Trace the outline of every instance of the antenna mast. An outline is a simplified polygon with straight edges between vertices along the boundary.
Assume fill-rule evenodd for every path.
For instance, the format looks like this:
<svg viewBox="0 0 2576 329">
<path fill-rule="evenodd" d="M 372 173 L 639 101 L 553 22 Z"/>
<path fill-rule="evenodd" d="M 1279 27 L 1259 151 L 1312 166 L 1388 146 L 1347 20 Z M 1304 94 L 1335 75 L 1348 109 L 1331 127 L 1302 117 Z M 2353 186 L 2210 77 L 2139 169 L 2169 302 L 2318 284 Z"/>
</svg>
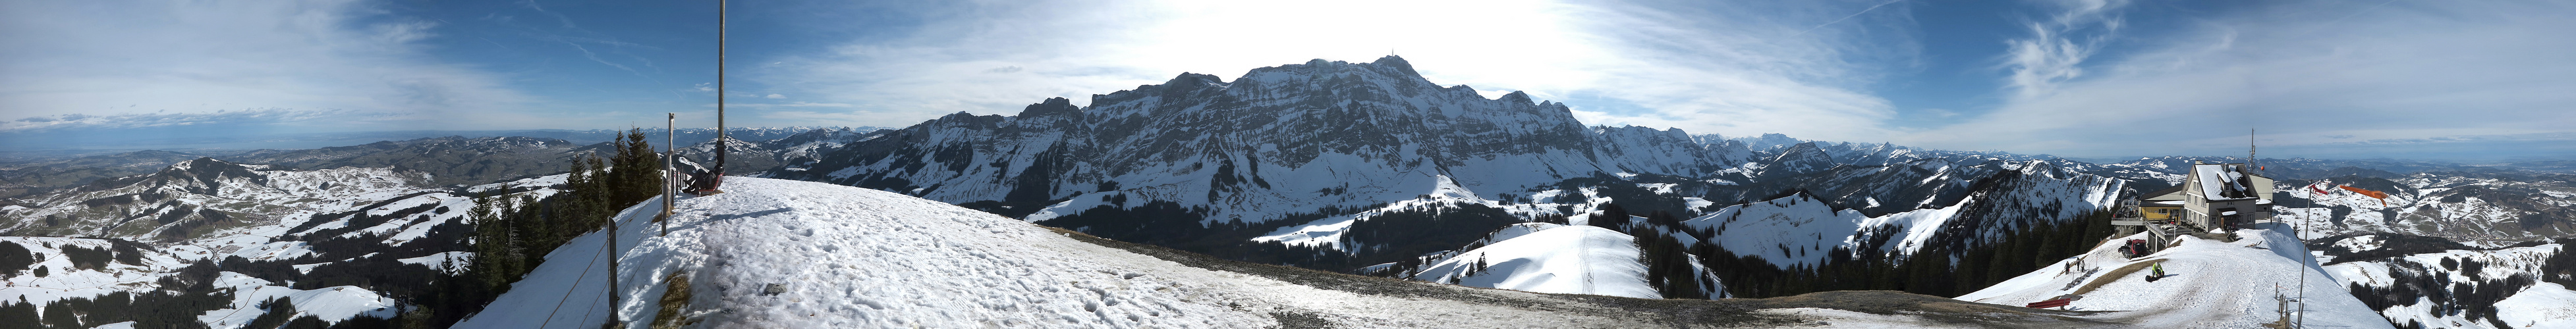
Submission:
<svg viewBox="0 0 2576 329">
<path fill-rule="evenodd" d="M 722 177 L 726 174 L 724 168 L 729 151 L 728 143 L 729 139 L 725 123 L 725 74 L 726 40 L 729 17 L 729 7 L 727 1 L 720 0 L 718 75 L 717 89 L 718 93 L 718 128 L 715 140 L 716 157 L 715 162 L 707 178 L 709 181 L 705 190 L 700 192 L 702 196 L 722 193 L 721 186 Z"/>
<path fill-rule="evenodd" d="M 727 135 L 725 123 L 725 67 L 726 47 L 729 19 L 729 8 L 726 1 L 720 0 L 720 14 L 718 78 L 718 128 L 717 135 L 718 160 L 714 167 L 719 176 L 723 173 L 724 161 L 727 152 L 725 145 Z"/>
</svg>

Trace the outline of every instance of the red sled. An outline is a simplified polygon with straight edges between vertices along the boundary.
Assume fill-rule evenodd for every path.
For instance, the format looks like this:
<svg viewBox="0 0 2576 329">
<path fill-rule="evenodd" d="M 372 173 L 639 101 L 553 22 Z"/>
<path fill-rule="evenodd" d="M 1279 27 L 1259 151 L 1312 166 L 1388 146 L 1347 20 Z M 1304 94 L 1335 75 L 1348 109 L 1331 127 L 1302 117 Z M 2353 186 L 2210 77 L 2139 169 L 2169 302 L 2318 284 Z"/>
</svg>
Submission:
<svg viewBox="0 0 2576 329">
<path fill-rule="evenodd" d="M 2071 299 L 2059 298 L 2030 303 L 2026 305 L 2026 307 L 2033 308 L 2044 308 L 2063 307 L 2069 305 L 2072 301 Z"/>
</svg>

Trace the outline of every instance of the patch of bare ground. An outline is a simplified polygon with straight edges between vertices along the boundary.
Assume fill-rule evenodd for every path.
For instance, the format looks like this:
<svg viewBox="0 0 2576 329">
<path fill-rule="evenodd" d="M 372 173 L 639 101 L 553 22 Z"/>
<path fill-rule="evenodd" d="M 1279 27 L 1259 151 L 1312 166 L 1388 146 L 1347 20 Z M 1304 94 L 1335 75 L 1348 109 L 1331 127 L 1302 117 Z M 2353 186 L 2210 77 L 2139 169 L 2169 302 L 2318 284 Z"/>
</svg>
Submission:
<svg viewBox="0 0 2576 329">
<path fill-rule="evenodd" d="M 666 279 L 667 283 L 665 293 L 659 300 L 655 320 L 649 327 L 655 329 L 672 329 L 681 328 L 698 322 L 684 317 L 691 296 L 689 278 L 684 272 L 672 272 Z"/>
</svg>

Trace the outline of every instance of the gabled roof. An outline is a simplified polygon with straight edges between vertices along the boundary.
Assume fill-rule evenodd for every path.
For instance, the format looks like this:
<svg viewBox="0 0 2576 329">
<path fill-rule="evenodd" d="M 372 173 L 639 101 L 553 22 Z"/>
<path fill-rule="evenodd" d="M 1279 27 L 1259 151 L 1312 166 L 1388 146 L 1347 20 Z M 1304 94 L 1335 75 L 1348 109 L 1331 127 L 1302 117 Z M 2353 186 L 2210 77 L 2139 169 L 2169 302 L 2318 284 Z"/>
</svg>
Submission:
<svg viewBox="0 0 2576 329">
<path fill-rule="evenodd" d="M 2198 164 L 2193 166 L 2192 173 L 2196 178 L 2197 188 L 2205 199 L 2214 201 L 2252 199 L 2257 197 L 2249 179 L 2242 173 L 2236 170 L 2241 164 Z"/>
</svg>

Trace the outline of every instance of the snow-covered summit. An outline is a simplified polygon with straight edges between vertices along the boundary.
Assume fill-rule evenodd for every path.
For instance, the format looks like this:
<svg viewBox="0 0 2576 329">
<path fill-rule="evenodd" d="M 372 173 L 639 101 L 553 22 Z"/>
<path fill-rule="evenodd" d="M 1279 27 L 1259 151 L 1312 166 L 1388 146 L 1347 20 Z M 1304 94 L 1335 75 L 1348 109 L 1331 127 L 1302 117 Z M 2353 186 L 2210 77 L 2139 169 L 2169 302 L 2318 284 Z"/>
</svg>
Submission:
<svg viewBox="0 0 2576 329">
<path fill-rule="evenodd" d="M 1770 161 L 1770 165 L 1760 175 L 1771 176 L 1789 174 L 1802 174 L 1820 171 L 1832 168 L 1837 163 L 1831 155 L 1818 147 L 1815 142 L 1803 142 L 1790 147 L 1777 155 Z"/>
</svg>

